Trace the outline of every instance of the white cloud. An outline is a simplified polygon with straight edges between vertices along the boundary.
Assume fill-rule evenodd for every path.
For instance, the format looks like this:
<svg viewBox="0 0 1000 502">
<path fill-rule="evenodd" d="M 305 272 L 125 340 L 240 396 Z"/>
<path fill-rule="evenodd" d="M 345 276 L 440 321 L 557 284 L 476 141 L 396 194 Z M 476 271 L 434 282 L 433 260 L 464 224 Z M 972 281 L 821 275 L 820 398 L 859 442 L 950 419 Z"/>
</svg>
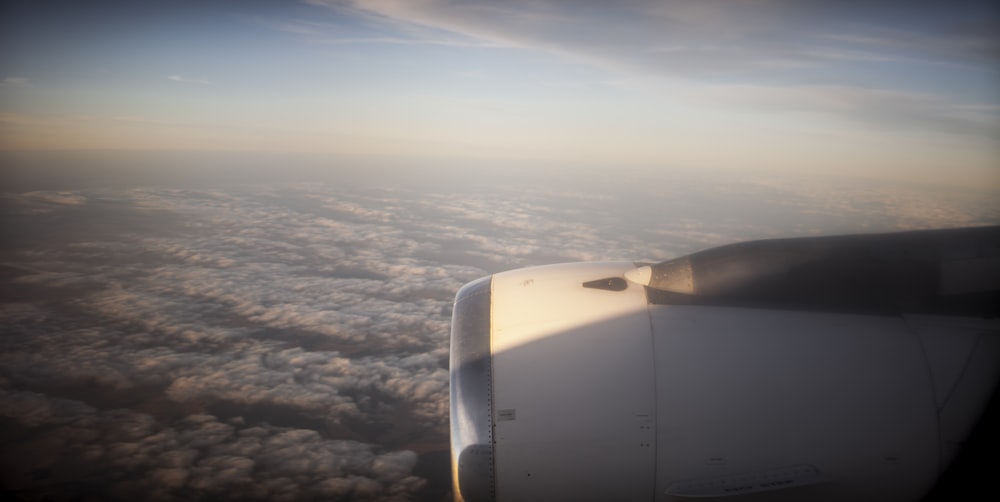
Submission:
<svg viewBox="0 0 1000 502">
<path fill-rule="evenodd" d="M 426 481 L 411 474 L 418 457 L 408 450 L 381 451 L 373 445 L 352 441 L 324 439 L 314 431 L 261 425 L 250 427 L 221 422 L 213 415 L 192 415 L 167 426 L 149 415 L 128 410 L 98 411 L 77 401 L 48 398 L 37 393 L 0 391 L 0 413 L 28 430 L 18 444 L 32 453 L 15 458 L 21 452 L 6 450 L 0 455 L 5 474 L 5 488 L 26 494 L 38 489 L 50 494 L 62 478 L 78 476 L 80 471 L 101 472 L 94 480 L 76 479 L 73 485 L 95 493 L 111 494 L 118 498 L 140 493 L 151 500 L 180 500 L 192 492 L 215 500 L 311 500 L 321 497 L 365 493 L 362 499 L 411 500 Z M 49 472 L 52 478 L 36 476 L 38 472 Z"/>
<path fill-rule="evenodd" d="M 27 87 L 31 85 L 29 79 L 22 77 L 6 77 L 0 81 L 0 87 L 11 87 L 9 88 Z"/>
<path fill-rule="evenodd" d="M 167 77 L 169 80 L 182 83 L 186 83 L 208 85 L 212 85 L 215 83 L 209 80 L 201 79 L 184 77 L 180 75 L 175 74 Z"/>
<path fill-rule="evenodd" d="M 25 196 L 30 197 L 53 204 L 64 205 L 78 205 L 85 204 L 88 200 L 86 196 L 82 194 L 64 191 L 36 191 L 24 194 Z"/>
</svg>

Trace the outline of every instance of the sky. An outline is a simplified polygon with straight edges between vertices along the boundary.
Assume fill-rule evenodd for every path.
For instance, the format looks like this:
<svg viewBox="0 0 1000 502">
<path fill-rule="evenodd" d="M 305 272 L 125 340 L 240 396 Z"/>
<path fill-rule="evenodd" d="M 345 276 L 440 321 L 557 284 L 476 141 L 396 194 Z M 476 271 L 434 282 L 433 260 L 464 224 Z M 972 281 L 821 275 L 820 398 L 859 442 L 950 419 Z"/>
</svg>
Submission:
<svg viewBox="0 0 1000 502">
<path fill-rule="evenodd" d="M 512 1 L 186 0 L 163 2 L 4 0 L 0 46 L 0 151 L 98 150 L 275 152 L 320 154 L 361 161 L 460 163 L 466 169 L 495 169 L 495 162 L 548 169 L 627 168 L 651 171 L 690 169 L 737 173 L 783 173 L 807 177 L 831 174 L 996 189 L 1000 178 L 1000 7 L 989 1 L 924 2 L 799 0 L 574 2 L 553 0 Z"/>
</svg>

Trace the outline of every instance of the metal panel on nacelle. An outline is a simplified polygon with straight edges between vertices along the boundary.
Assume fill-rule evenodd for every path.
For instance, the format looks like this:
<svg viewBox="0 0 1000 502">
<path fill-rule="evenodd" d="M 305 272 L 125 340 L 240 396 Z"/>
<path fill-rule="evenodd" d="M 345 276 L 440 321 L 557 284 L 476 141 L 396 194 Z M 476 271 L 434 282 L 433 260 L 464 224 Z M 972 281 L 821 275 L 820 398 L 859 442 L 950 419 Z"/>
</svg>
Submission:
<svg viewBox="0 0 1000 502">
<path fill-rule="evenodd" d="M 649 500 L 654 496 L 655 384 L 650 327 L 644 288 L 633 283 L 624 292 L 584 288 L 580 281 L 619 277 L 634 264 L 626 262 L 567 265 L 533 268 L 493 276 L 493 376 L 497 501 L 549 500 Z"/>
<path fill-rule="evenodd" d="M 690 480 L 719 478 L 769 468 L 802 465 L 815 466 L 828 482 L 759 494 L 769 501 L 917 500 L 940 473 L 936 403 L 919 339 L 899 317 L 832 314 L 697 306 L 656 306 L 650 310 L 655 339 L 658 396 L 657 491 L 662 500 L 683 500 L 663 494 L 673 485 Z"/>
<path fill-rule="evenodd" d="M 942 458 L 945 463 L 951 462 L 975 425 L 994 392 L 995 384 L 1000 377 L 1000 320 L 981 318 L 952 318 L 936 316 L 907 316 L 907 321 L 920 336 L 928 358 L 928 366 L 935 384 L 935 393 L 938 404 Z"/>
</svg>

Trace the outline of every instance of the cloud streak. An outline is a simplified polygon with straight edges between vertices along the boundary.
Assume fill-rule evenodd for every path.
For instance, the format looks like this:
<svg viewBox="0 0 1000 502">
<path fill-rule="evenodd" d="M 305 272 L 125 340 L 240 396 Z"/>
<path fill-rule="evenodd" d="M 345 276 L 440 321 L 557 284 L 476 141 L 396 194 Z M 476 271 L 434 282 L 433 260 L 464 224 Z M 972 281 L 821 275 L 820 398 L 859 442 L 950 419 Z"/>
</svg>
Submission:
<svg viewBox="0 0 1000 502">
<path fill-rule="evenodd" d="M 706 83 L 733 95 L 746 90 L 746 101 L 766 92 L 777 110 L 805 108 L 881 127 L 909 124 L 921 129 L 993 138 L 1000 125 L 1000 114 L 994 109 L 995 95 L 960 93 L 931 85 L 934 74 L 941 71 L 972 72 L 978 80 L 985 74 L 995 74 L 1000 60 L 1000 37 L 995 29 L 1000 21 L 985 3 L 973 1 L 939 6 L 924 4 L 903 7 L 887 2 L 788 2 L 765 0 L 746 2 L 675 2 L 641 1 L 609 5 L 602 2 L 495 2 L 455 0 L 431 0 L 419 2 L 315 0 L 309 3 L 325 6 L 337 12 L 359 12 L 381 21 L 381 30 L 409 33 L 405 39 L 419 42 L 421 31 L 451 34 L 498 47 L 544 52 L 563 59 L 589 64 L 632 79 L 640 79 L 675 100 L 696 99 Z M 925 77 L 895 81 L 891 87 L 886 86 L 884 74 L 919 74 Z M 840 101 L 841 106 L 828 106 L 831 99 Z M 822 99 L 801 99 L 806 93 Z"/>
<path fill-rule="evenodd" d="M 699 59 L 706 72 L 732 73 L 733 69 L 769 68 L 785 65 L 813 66 L 822 63 L 822 53 L 814 49 L 831 46 L 830 41 L 848 42 L 853 52 L 840 53 L 836 59 L 856 57 L 860 59 L 890 55 L 890 50 L 900 50 L 936 62 L 1000 60 L 999 44 L 991 23 L 989 7 L 981 2 L 967 2 L 936 8 L 924 4 L 911 6 L 900 12 L 892 2 L 846 2 L 837 7 L 821 1 L 787 2 L 768 0 L 735 3 L 726 1 L 682 2 L 639 1 L 610 6 L 602 2 L 528 1 L 497 3 L 472 0 L 433 0 L 418 2 L 383 0 L 347 2 L 339 0 L 311 0 L 312 4 L 360 12 L 404 26 L 420 26 L 514 47 L 547 50 L 610 66 L 634 65 L 667 72 Z M 955 21 L 956 12 L 962 22 Z"/>
<path fill-rule="evenodd" d="M 192 84 L 210 85 L 214 85 L 214 82 L 207 80 L 184 77 L 180 75 L 175 74 L 167 77 L 167 79 L 176 82 Z"/>
<path fill-rule="evenodd" d="M 4 77 L 0 82 L 0 87 L 17 88 L 23 87 L 27 87 L 31 85 L 31 83 L 28 78 L 22 77 Z"/>
</svg>

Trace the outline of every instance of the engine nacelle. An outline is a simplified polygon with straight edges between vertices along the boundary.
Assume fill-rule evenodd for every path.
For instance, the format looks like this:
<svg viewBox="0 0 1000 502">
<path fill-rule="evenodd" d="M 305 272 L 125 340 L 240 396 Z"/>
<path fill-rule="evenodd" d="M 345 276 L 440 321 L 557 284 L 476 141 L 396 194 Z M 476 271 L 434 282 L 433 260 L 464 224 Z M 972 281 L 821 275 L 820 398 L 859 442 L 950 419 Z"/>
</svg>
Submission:
<svg viewBox="0 0 1000 502">
<path fill-rule="evenodd" d="M 931 488 L 977 420 L 1000 377 L 1000 322 L 995 317 L 1000 231 L 989 229 L 756 242 L 718 248 L 656 265 L 616 262 L 553 265 L 498 273 L 464 286 L 456 297 L 452 328 L 451 377 L 452 468 L 456 501 L 593 500 L 679 500 L 735 496 L 737 500 L 916 501 Z M 930 276 L 901 278 L 907 287 L 885 284 L 911 269 Z M 859 286 L 858 301 L 841 297 Z M 682 284 L 688 290 L 672 291 L 661 284 Z M 815 294 L 813 287 L 838 291 L 832 295 Z M 701 280 L 713 293 L 695 291 Z M 857 274 L 843 269 L 858 264 Z"/>
</svg>

